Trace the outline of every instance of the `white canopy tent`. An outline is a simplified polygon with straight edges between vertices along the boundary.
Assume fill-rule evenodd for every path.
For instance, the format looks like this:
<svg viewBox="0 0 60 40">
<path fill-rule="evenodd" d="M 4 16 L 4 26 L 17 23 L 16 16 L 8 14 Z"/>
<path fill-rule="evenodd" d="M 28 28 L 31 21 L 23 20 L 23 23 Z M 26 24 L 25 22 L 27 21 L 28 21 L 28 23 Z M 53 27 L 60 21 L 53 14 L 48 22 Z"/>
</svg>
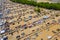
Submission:
<svg viewBox="0 0 60 40">
<path fill-rule="evenodd" d="M 0 34 L 5 33 L 5 30 L 0 30 Z"/>
</svg>

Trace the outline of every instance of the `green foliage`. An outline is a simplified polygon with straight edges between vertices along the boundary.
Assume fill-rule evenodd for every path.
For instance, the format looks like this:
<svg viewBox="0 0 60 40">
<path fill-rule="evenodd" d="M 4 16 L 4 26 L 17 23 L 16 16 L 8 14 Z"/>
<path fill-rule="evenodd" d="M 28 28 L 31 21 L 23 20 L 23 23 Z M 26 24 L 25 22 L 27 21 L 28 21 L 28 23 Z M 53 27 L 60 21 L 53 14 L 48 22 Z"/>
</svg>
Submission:
<svg viewBox="0 0 60 40">
<path fill-rule="evenodd" d="M 24 0 L 10 0 L 13 2 L 25 4 L 29 5 L 36 6 L 44 8 L 51 9 L 60 10 L 60 3 L 49 3 L 47 2 L 43 3 L 45 2 L 40 2 L 38 3 L 34 1 Z"/>
<path fill-rule="evenodd" d="M 37 12 L 40 12 L 40 8 L 39 7 L 35 7 L 35 9 L 33 9 Z"/>
</svg>

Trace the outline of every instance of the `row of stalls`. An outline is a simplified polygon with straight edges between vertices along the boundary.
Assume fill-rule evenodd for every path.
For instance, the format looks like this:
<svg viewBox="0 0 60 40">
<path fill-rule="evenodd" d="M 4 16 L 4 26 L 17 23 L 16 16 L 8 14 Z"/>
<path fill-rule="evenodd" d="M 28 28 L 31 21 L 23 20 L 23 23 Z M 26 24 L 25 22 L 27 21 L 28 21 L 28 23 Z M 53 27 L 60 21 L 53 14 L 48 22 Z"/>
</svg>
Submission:
<svg viewBox="0 0 60 40">
<path fill-rule="evenodd" d="M 0 19 L 0 34 L 5 33 L 4 26 L 4 25 L 6 21 L 7 20 Z"/>
<path fill-rule="evenodd" d="M 7 20 L 3 19 L 3 6 L 4 4 L 3 3 L 7 1 L 5 0 L 0 0 L 0 34 L 5 33 L 4 26 L 4 25 L 6 21 Z"/>
<path fill-rule="evenodd" d="M 43 19 L 39 19 L 38 21 L 35 21 L 30 24 L 29 25 L 25 24 L 20 27 L 21 30 L 26 29 L 29 27 L 30 28 L 31 28 L 37 25 L 38 23 L 38 25 L 44 22 L 44 20 L 49 18 L 49 16 L 44 16 Z M 27 28 L 27 26 L 28 26 L 28 27 Z"/>
<path fill-rule="evenodd" d="M 3 19 L 3 15 L 2 10 L 3 4 L 1 4 L 7 0 L 0 0 L 0 40 L 7 40 L 9 38 L 7 36 L 3 35 L 6 31 L 4 28 L 5 26 L 4 25 L 6 21 L 7 20 Z"/>
<path fill-rule="evenodd" d="M 2 33 L 3 35 L 6 31 L 4 29 L 5 26 L 4 25 L 6 21 L 7 20 L 0 19 L 0 36 L 1 34 L 0 39 L 1 40 L 7 40 L 8 39 L 7 36 L 3 36 Z M 1 37 L 1 36 L 2 36 L 3 37 Z"/>
</svg>

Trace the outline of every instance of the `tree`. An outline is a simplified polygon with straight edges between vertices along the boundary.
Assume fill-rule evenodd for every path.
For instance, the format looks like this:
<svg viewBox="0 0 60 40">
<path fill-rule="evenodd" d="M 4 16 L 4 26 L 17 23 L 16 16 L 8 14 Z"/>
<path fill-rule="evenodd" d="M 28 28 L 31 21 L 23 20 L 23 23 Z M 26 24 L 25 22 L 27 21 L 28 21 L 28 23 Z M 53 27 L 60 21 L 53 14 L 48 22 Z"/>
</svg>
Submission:
<svg viewBox="0 0 60 40">
<path fill-rule="evenodd" d="M 37 3 L 36 1 L 32 0 L 31 1 L 27 0 L 10 0 L 13 2 L 25 4 L 29 5 L 36 6 L 49 9 L 60 10 L 60 3 L 54 3 L 42 2 Z M 38 8 L 38 10 L 39 10 L 39 9 Z"/>
</svg>

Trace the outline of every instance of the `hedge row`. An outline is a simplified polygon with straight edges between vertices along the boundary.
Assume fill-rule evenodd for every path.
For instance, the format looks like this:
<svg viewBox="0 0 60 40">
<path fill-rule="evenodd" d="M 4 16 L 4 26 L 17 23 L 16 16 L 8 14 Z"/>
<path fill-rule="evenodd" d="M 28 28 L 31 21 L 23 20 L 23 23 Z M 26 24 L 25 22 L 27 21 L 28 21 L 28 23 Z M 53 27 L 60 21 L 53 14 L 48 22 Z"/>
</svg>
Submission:
<svg viewBox="0 0 60 40">
<path fill-rule="evenodd" d="M 10 0 L 13 2 L 25 4 L 29 5 L 36 6 L 44 8 L 51 9 L 60 10 L 60 3 L 52 3 L 44 2 L 40 2 L 38 3 L 34 1 L 22 0 Z"/>
</svg>

